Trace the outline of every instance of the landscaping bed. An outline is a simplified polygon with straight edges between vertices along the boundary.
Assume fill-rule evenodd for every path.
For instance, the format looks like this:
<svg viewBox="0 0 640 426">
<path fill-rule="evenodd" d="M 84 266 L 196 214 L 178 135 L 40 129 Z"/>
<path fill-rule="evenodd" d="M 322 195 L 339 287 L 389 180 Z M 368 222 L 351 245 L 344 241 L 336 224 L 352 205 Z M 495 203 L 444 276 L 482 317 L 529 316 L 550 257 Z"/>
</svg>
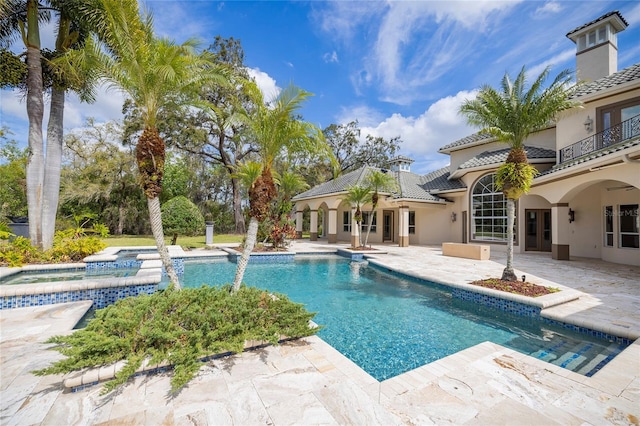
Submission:
<svg viewBox="0 0 640 426">
<path fill-rule="evenodd" d="M 508 281 L 495 278 L 491 278 L 489 279 L 473 281 L 469 284 L 498 290 L 530 297 L 537 297 L 557 292 L 560 289 L 547 287 L 527 282 L 519 281 Z"/>
</svg>

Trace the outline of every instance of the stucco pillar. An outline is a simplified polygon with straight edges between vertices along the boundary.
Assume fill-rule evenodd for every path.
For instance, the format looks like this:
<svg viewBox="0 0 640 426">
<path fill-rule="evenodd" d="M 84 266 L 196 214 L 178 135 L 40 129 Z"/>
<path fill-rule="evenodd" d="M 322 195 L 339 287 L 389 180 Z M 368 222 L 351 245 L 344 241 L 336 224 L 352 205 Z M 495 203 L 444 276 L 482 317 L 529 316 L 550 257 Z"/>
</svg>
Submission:
<svg viewBox="0 0 640 426">
<path fill-rule="evenodd" d="M 399 209 L 399 247 L 409 247 L 409 211 L 408 206 L 401 206 Z"/>
<path fill-rule="evenodd" d="M 356 208 L 352 206 L 351 213 L 351 247 L 359 247 L 360 245 L 359 237 L 360 235 L 360 231 L 359 227 L 354 218 L 356 210 Z"/>
<path fill-rule="evenodd" d="M 297 239 L 301 239 L 302 238 L 303 226 L 303 211 L 296 211 L 296 235 Z"/>
<path fill-rule="evenodd" d="M 557 204 L 552 204 L 551 212 L 552 234 L 552 259 L 559 260 L 570 260 L 569 229 L 569 225 L 568 221 L 569 217 L 569 207 L 567 203 L 559 203 Z"/>
<path fill-rule="evenodd" d="M 333 244 L 337 242 L 337 209 L 329 209 L 328 220 L 328 243 Z"/>
<path fill-rule="evenodd" d="M 318 238 L 318 211 L 316 210 L 311 210 L 310 213 L 310 240 L 315 242 Z"/>
</svg>

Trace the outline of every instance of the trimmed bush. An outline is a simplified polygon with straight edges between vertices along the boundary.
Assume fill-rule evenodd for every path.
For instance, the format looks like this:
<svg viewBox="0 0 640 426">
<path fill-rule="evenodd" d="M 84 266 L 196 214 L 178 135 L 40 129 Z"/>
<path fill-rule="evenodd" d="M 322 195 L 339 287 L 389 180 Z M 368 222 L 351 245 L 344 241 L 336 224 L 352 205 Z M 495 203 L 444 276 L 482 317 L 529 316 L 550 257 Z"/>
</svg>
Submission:
<svg viewBox="0 0 640 426">
<path fill-rule="evenodd" d="M 292 302 L 284 294 L 273 295 L 264 290 L 244 286 L 235 294 L 230 294 L 230 286 L 216 287 L 203 287 L 196 289 L 168 290 L 148 296 L 129 297 L 98 311 L 87 327 L 69 335 L 52 337 L 48 342 L 59 344 L 53 348 L 68 357 L 44 369 L 32 372 L 37 375 L 65 373 L 111 364 L 126 359 L 126 366 L 116 374 L 115 379 L 106 383 L 103 390 L 107 392 L 124 383 L 141 365 L 144 359 L 149 359 L 151 364 L 167 361 L 175 367 L 171 382 L 173 393 L 190 381 L 202 364 L 200 358 L 220 353 L 243 351 L 245 340 L 261 340 L 276 344 L 281 336 L 300 337 L 315 334 L 320 328 L 309 328 L 309 322 L 316 314 L 307 312 L 303 305 Z"/>
<path fill-rule="evenodd" d="M 163 228 L 167 234 L 173 234 L 173 238 L 171 244 L 176 244 L 178 235 L 194 236 L 204 232 L 205 225 L 204 218 L 198 207 L 184 196 L 178 196 L 163 204 L 161 208 Z"/>
</svg>

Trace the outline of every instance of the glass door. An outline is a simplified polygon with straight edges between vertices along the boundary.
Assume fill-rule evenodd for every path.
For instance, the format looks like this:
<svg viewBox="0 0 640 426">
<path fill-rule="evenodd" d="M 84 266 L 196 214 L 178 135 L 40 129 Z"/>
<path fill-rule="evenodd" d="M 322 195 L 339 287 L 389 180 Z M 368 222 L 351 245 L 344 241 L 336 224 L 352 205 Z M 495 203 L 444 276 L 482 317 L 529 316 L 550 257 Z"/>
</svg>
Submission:
<svg viewBox="0 0 640 426">
<path fill-rule="evenodd" d="M 388 241 L 393 241 L 393 211 L 388 211 L 384 210 L 383 213 L 383 242 Z"/>
<path fill-rule="evenodd" d="M 525 251 L 551 251 L 551 209 L 527 209 L 525 212 L 526 219 L 525 232 Z"/>
</svg>

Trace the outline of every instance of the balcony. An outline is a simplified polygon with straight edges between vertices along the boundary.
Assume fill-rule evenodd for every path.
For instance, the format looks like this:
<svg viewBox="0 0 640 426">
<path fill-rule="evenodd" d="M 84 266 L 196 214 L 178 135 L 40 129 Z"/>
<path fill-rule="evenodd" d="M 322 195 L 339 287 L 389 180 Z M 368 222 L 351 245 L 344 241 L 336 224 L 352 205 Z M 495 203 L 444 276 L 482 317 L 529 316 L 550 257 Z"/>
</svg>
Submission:
<svg viewBox="0 0 640 426">
<path fill-rule="evenodd" d="M 560 163 L 564 163 L 582 156 L 619 143 L 636 138 L 640 135 L 640 114 L 620 123 L 566 147 L 560 150 Z"/>
</svg>

